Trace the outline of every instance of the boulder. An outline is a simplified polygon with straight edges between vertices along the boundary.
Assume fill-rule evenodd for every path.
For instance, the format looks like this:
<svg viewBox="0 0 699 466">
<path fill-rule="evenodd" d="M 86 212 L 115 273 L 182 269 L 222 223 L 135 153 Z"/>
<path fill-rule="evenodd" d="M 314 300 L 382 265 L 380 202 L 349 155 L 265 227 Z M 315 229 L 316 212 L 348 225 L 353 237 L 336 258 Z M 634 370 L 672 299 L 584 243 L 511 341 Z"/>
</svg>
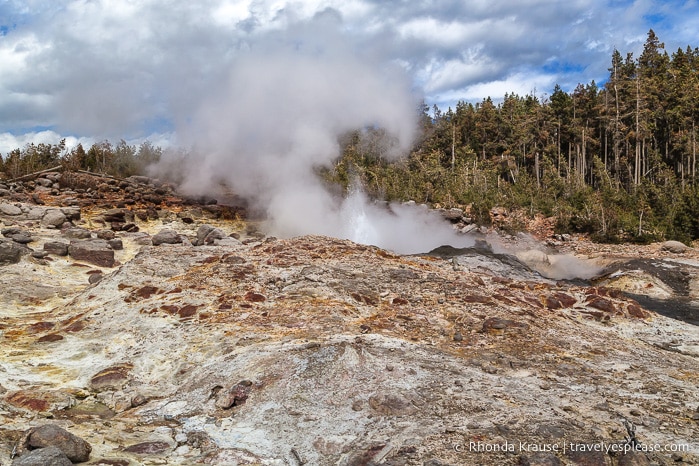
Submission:
<svg viewBox="0 0 699 466">
<path fill-rule="evenodd" d="M 73 466 L 71 461 L 60 448 L 53 446 L 49 446 L 49 447 L 32 450 L 14 460 L 10 466 Z"/>
<path fill-rule="evenodd" d="M 27 214 L 27 220 L 41 220 L 43 216 L 44 216 L 46 212 L 46 208 L 40 207 L 32 207 Z"/>
<path fill-rule="evenodd" d="M 60 227 L 63 223 L 67 221 L 65 214 L 59 209 L 48 209 L 44 215 L 41 220 L 41 225 L 48 227 Z"/>
<path fill-rule="evenodd" d="M 5 265 L 18 263 L 21 259 L 22 255 L 28 253 L 28 249 L 9 239 L 0 239 L 0 266 Z"/>
<path fill-rule="evenodd" d="M 18 233 L 10 236 L 9 238 L 13 240 L 15 242 L 21 244 L 27 244 L 35 240 L 28 233 L 24 232 L 21 233 Z"/>
<path fill-rule="evenodd" d="M 68 207 L 62 207 L 61 210 L 68 220 L 79 220 L 81 217 L 81 212 L 80 207 L 76 206 L 70 206 Z"/>
<path fill-rule="evenodd" d="M 48 188 L 52 187 L 53 183 L 52 181 L 45 178 L 37 178 L 35 181 L 35 183 L 39 186 L 45 187 Z"/>
<path fill-rule="evenodd" d="M 12 238 L 12 236 L 23 233 L 25 231 L 18 227 L 14 227 L 3 228 L 0 232 L 3 236 L 8 238 Z"/>
<path fill-rule="evenodd" d="M 221 230 L 210 225 L 205 224 L 201 225 L 197 231 L 197 239 L 195 245 L 198 246 L 208 244 L 215 244 L 216 241 L 226 238 L 226 234 Z"/>
<path fill-rule="evenodd" d="M 58 242 L 48 242 L 44 243 L 43 250 L 48 253 L 60 256 L 68 256 L 68 243 Z"/>
<path fill-rule="evenodd" d="M 108 241 L 97 239 L 81 240 L 71 241 L 68 249 L 68 253 L 73 259 L 87 262 L 102 267 L 113 267 L 115 263 L 114 252 L 109 246 Z"/>
<path fill-rule="evenodd" d="M 661 246 L 661 250 L 677 254 L 685 253 L 689 247 L 681 242 L 677 241 L 665 241 Z"/>
<path fill-rule="evenodd" d="M 124 222 L 126 215 L 126 210 L 117 208 L 115 209 L 111 209 L 107 211 L 103 214 L 103 217 L 106 222 Z"/>
<path fill-rule="evenodd" d="M 152 237 L 152 243 L 155 247 L 161 244 L 180 244 L 182 241 L 179 234 L 175 231 L 170 229 L 163 229 Z"/>
<path fill-rule="evenodd" d="M 204 241 L 206 237 L 214 228 L 213 226 L 207 224 L 203 224 L 198 228 L 197 233 L 197 239 L 195 243 L 195 246 L 199 246 L 205 244 Z"/>
<path fill-rule="evenodd" d="M 115 235 L 114 231 L 110 230 L 98 230 L 96 234 L 98 239 L 103 239 L 108 241 L 115 238 L 116 235 Z"/>
<path fill-rule="evenodd" d="M 460 221 L 462 218 L 464 213 L 463 209 L 455 208 L 440 210 L 440 213 L 444 219 L 450 221 L 454 223 Z"/>
<path fill-rule="evenodd" d="M 49 424 L 42 426 L 31 428 L 24 435 L 25 443 L 22 447 L 29 450 L 40 449 L 44 449 L 48 447 L 57 447 L 71 462 L 84 462 L 88 460 L 92 449 L 91 445 L 86 441 L 55 425 Z M 53 463 L 44 463 L 48 465 Z"/>
<path fill-rule="evenodd" d="M 18 207 L 14 205 L 5 203 L 0 203 L 0 214 L 3 214 L 9 216 L 16 216 L 22 214 L 22 210 Z"/>
<path fill-rule="evenodd" d="M 123 243 L 121 239 L 119 238 L 112 238 L 114 239 L 107 240 L 107 242 L 110 248 L 116 251 L 117 250 L 123 250 Z"/>
</svg>

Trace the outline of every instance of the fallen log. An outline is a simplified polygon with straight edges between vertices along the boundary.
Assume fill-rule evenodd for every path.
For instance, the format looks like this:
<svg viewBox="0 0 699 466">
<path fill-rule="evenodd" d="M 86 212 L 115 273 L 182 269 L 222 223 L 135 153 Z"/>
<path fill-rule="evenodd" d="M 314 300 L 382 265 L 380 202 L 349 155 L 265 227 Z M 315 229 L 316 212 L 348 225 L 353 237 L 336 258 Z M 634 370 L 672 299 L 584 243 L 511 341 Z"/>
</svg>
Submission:
<svg viewBox="0 0 699 466">
<path fill-rule="evenodd" d="M 28 174 L 12 179 L 8 180 L 8 182 L 16 182 L 29 180 L 37 177 L 43 174 L 51 172 L 59 171 L 63 170 L 63 165 L 58 166 L 42 170 Z"/>
</svg>

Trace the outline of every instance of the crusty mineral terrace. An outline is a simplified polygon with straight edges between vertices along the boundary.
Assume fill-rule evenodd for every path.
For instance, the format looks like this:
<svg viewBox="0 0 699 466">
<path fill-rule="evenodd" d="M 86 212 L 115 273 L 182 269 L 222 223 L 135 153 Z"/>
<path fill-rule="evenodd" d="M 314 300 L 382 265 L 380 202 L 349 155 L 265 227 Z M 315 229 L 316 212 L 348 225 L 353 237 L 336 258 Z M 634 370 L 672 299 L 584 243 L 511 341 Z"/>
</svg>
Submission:
<svg viewBox="0 0 699 466">
<path fill-rule="evenodd" d="M 698 463 L 699 415 L 699 333 L 696 326 L 649 311 L 614 288 L 560 282 L 471 268 L 466 263 L 429 256 L 401 256 L 370 246 L 319 236 L 279 239 L 261 236 L 239 219 L 207 211 L 205 206 L 160 203 L 155 215 L 137 215 L 138 204 L 119 206 L 130 222 L 118 222 L 115 238 L 123 240 L 110 267 L 67 256 L 24 254 L 18 262 L 0 266 L 2 285 L 0 336 L 0 464 L 8 464 L 15 444 L 27 428 L 53 422 L 92 444 L 90 464 L 120 465 L 161 464 L 363 465 L 592 464 L 597 465 Z M 18 226 L 32 235 L 28 247 L 41 252 L 45 243 L 64 241 L 68 225 L 50 227 L 25 217 L 32 204 L 0 199 L 24 213 L 0 216 L 6 228 Z M 97 207 L 84 206 L 72 225 L 103 236 L 118 205 L 105 198 Z M 625 454 L 570 447 L 621 444 L 631 435 L 623 421 L 633 425 L 640 446 L 663 445 L 669 451 Z M 199 245 L 202 225 L 215 226 L 227 236 Z M 156 234 L 164 229 L 174 231 L 177 242 L 153 245 Z M 559 451 L 537 452 L 530 446 L 559 447 Z M 681 260 L 696 261 L 695 250 L 687 250 Z M 515 445 L 514 451 L 493 446 Z"/>
</svg>

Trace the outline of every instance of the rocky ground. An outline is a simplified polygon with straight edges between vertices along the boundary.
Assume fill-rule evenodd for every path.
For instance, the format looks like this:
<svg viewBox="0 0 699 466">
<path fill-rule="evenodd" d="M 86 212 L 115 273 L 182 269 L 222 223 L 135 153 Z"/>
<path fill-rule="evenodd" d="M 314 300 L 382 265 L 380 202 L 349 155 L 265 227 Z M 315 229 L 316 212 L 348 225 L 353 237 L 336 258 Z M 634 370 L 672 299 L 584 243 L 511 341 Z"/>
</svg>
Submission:
<svg viewBox="0 0 699 466">
<path fill-rule="evenodd" d="M 238 208 L 220 206 L 210 199 L 182 199 L 165 184 L 141 176 L 121 181 L 87 175 L 54 173 L 0 188 L 0 465 L 47 464 L 49 455 L 56 455 L 55 464 L 136 465 L 144 464 L 291 465 L 596 465 L 699 464 L 699 328 L 695 319 L 699 295 L 697 250 L 672 244 L 626 247 L 594 245 L 578 238 L 551 237 L 543 246 L 526 237 L 482 236 L 474 249 L 456 251 L 446 247 L 425 255 L 405 256 L 344 240 L 314 236 L 286 239 L 264 237 Z M 562 280 L 562 270 L 578 272 Z"/>
</svg>

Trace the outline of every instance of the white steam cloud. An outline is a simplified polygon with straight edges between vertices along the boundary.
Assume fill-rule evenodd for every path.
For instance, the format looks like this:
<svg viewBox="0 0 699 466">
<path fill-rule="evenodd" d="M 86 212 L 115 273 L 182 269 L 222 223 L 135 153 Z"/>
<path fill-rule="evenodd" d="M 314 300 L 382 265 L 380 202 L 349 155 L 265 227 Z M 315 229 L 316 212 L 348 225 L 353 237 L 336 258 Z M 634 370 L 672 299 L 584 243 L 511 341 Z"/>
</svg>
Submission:
<svg viewBox="0 0 699 466">
<path fill-rule="evenodd" d="M 338 136 L 348 131 L 374 126 L 383 128 L 394 141 L 386 156 L 393 157 L 405 154 L 413 142 L 418 106 L 409 78 L 401 68 L 377 56 L 378 45 L 369 49 L 353 42 L 350 35 L 336 32 L 342 27 L 340 18 L 332 14 L 322 14 L 309 22 L 297 24 L 282 32 L 271 32 L 253 43 L 245 44 L 233 63 L 229 74 L 212 93 L 180 134 L 193 145 L 196 159 L 174 161 L 166 159 L 155 170 L 171 170 L 174 162 L 185 176 L 181 189 L 192 194 L 207 194 L 220 180 L 232 187 L 235 192 L 253 202 L 253 207 L 266 213 L 269 233 L 283 237 L 311 234 L 322 234 L 375 245 L 403 253 L 425 252 L 443 244 L 468 243 L 473 242 L 457 235 L 439 216 L 424 209 L 399 205 L 381 207 L 370 202 L 359 189 L 343 200 L 329 192 L 316 174 L 317 167 L 330 166 L 339 155 Z"/>
</svg>

